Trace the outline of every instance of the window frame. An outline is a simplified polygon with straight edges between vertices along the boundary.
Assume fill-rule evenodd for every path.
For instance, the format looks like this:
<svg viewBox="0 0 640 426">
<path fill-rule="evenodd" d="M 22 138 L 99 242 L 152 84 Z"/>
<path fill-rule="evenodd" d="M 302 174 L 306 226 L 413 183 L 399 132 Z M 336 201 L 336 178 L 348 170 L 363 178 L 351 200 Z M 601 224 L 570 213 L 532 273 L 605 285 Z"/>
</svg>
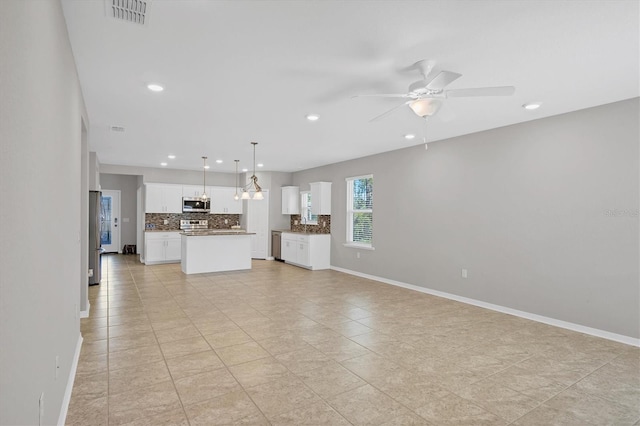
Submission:
<svg viewBox="0 0 640 426">
<path fill-rule="evenodd" d="M 311 206 L 306 203 L 305 197 L 311 197 L 311 191 L 302 191 L 299 193 L 300 209 L 300 215 L 301 217 L 300 224 L 304 224 L 302 219 L 306 219 L 306 225 L 318 225 L 318 215 L 311 214 Z M 313 218 L 315 215 L 315 219 Z"/>
<path fill-rule="evenodd" d="M 366 175 L 363 175 L 345 178 L 347 188 L 346 225 L 346 241 L 343 245 L 346 247 L 350 247 L 368 250 L 376 250 L 373 246 L 373 228 L 371 235 L 371 243 L 366 243 L 358 242 L 353 240 L 353 219 L 354 213 L 370 213 L 372 218 L 372 227 L 373 225 L 373 204 L 371 209 L 353 209 L 353 189 L 354 181 L 364 179 L 374 178 L 373 174 Z"/>
</svg>

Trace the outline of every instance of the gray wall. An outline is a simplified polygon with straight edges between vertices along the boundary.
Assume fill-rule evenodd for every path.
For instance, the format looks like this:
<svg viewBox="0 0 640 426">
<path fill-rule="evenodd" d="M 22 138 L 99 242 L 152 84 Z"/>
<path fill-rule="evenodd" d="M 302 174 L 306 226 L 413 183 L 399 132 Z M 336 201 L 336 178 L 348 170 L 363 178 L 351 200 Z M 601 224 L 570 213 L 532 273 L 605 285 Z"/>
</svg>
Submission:
<svg viewBox="0 0 640 426">
<path fill-rule="evenodd" d="M 137 233 L 137 196 L 138 176 L 130 175 L 117 175 L 100 173 L 101 190 L 120 190 L 121 194 L 120 207 L 121 207 L 120 222 L 121 231 L 120 249 L 126 244 L 136 244 L 137 240 L 136 231 Z M 128 218 L 128 222 L 124 221 Z"/>
<path fill-rule="evenodd" d="M 80 337 L 78 313 L 80 299 L 81 203 L 83 199 L 81 181 L 81 117 L 88 124 L 60 1 L 42 1 L 2 0 L 0 4 L 0 168 L 2 175 L 0 182 L 0 234 L 2 238 L 0 253 L 0 425 L 37 425 L 39 421 L 39 396 L 44 392 L 44 416 L 41 423 L 49 425 L 57 423 L 76 347 Z M 23 205 L 26 198 L 36 200 L 38 207 L 16 211 L 16 206 Z M 55 356 L 60 360 L 59 377 L 55 378 Z M 22 226 L 16 226 L 17 218 Z"/>
<path fill-rule="evenodd" d="M 80 160 L 81 166 L 81 195 L 80 216 L 81 220 L 80 224 L 81 234 L 80 255 L 81 266 L 79 271 L 80 283 L 80 303 L 79 310 L 86 316 L 90 308 L 90 304 L 88 298 L 88 285 L 89 243 L 89 207 L 88 203 L 89 191 L 89 162 L 88 139 L 87 127 L 86 123 L 82 123 Z"/>
<path fill-rule="evenodd" d="M 639 240 L 639 101 L 635 99 L 432 143 L 426 151 L 423 145 L 295 173 L 293 181 L 302 188 L 314 181 L 332 181 L 332 265 L 343 268 L 432 289 L 636 338 L 640 337 Z M 345 238 L 346 176 L 374 174 L 374 252 L 344 247 Z M 461 268 L 468 268 L 469 278 L 461 279 Z"/>
<path fill-rule="evenodd" d="M 100 165 L 99 160 L 95 152 L 89 152 L 89 191 L 100 191 Z"/>
</svg>

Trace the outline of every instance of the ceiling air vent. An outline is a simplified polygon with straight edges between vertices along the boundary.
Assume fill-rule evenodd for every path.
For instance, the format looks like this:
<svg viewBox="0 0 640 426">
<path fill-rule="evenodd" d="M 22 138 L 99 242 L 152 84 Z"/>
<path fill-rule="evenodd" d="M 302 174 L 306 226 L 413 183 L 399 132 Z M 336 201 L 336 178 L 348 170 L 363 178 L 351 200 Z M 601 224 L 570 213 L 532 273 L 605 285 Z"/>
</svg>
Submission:
<svg viewBox="0 0 640 426">
<path fill-rule="evenodd" d="M 109 127 L 112 132 L 124 132 L 125 130 L 126 129 L 122 126 L 119 126 L 113 125 Z"/>
<path fill-rule="evenodd" d="M 105 0 L 106 13 L 109 17 L 142 25 L 145 25 L 148 19 L 148 7 L 152 0 Z"/>
</svg>

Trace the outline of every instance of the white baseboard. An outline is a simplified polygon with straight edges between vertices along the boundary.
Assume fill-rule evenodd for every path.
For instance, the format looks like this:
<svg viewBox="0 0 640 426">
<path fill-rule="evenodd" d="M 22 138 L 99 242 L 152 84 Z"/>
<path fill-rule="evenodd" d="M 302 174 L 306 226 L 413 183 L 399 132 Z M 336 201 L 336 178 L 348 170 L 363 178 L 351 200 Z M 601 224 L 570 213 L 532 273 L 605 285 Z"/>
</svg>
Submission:
<svg viewBox="0 0 640 426">
<path fill-rule="evenodd" d="M 64 426 L 65 424 L 74 384 L 77 368 L 80 354 L 83 340 L 82 334 L 79 334 L 75 352 L 69 375 L 60 413 L 58 421 L 58 426 Z"/>
<path fill-rule="evenodd" d="M 80 311 L 79 315 L 81 319 L 82 318 L 87 318 L 89 317 L 90 309 L 90 302 L 87 301 L 87 309 L 83 311 Z"/>
<path fill-rule="evenodd" d="M 456 301 L 523 318 L 574 331 L 610 340 L 638 347 L 640 347 L 640 339 L 635 338 L 585 326 L 539 315 L 506 307 L 453 294 L 388 279 L 334 266 L 330 266 L 332 270 L 400 287 Z"/>
</svg>

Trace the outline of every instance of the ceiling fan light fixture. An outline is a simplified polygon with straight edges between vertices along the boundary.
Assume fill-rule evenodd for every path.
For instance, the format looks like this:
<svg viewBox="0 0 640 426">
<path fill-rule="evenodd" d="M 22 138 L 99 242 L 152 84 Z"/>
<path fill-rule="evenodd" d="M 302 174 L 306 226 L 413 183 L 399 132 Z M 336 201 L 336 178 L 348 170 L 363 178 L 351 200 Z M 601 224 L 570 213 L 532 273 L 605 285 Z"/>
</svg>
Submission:
<svg viewBox="0 0 640 426">
<path fill-rule="evenodd" d="M 419 99 L 408 104 L 415 114 L 421 117 L 425 117 L 433 115 L 438 109 L 439 103 L 431 99 Z"/>
</svg>

